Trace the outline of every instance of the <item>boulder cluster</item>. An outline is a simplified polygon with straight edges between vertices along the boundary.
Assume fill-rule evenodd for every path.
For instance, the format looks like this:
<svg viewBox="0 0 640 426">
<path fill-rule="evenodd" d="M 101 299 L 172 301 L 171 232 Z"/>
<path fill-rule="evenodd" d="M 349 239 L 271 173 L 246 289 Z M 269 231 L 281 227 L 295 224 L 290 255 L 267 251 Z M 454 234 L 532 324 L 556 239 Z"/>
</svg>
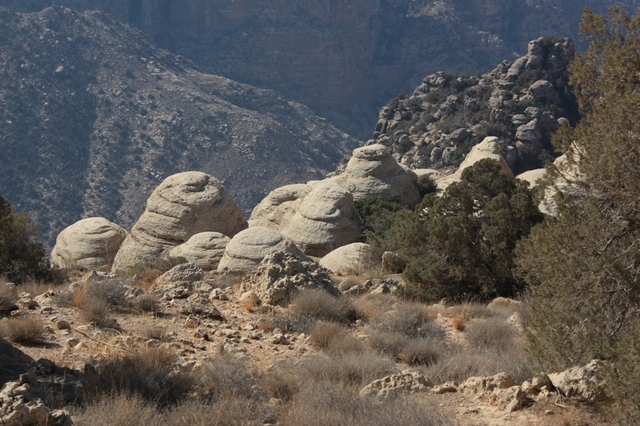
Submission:
<svg viewBox="0 0 640 426">
<path fill-rule="evenodd" d="M 432 174 L 440 190 L 459 179 L 463 169 L 484 158 L 491 158 L 501 163 L 505 173 L 512 177 L 496 138 L 488 137 L 472 149 L 455 173 L 444 177 L 432 170 L 411 171 L 398 163 L 387 147 L 377 144 L 362 147 L 355 150 L 343 173 L 319 181 L 283 186 L 272 191 L 254 209 L 248 222 L 218 179 L 204 173 L 192 171 L 170 176 L 156 188 L 148 199 L 145 211 L 129 232 L 103 218 L 86 218 L 72 225 L 60 233 L 52 253 L 52 265 L 62 268 L 77 268 L 121 275 L 134 274 L 147 267 L 157 266 L 162 262 L 173 264 L 186 263 L 172 272 L 175 276 L 159 277 L 156 283 L 173 283 L 169 292 L 172 296 L 193 294 L 191 282 L 202 280 L 202 274 L 214 271 L 220 274 L 244 274 L 258 271 L 265 257 L 276 263 L 286 262 L 275 269 L 288 271 L 289 278 L 277 282 L 273 264 L 267 268 L 267 284 L 254 277 L 255 285 L 267 303 L 278 304 L 289 299 L 273 289 L 281 287 L 309 287 L 307 274 L 311 273 L 316 284 L 324 288 L 324 272 L 316 276 L 320 270 L 344 276 L 370 267 L 369 246 L 362 242 L 363 223 L 356 208 L 355 201 L 371 195 L 412 209 L 420 202 L 420 192 L 417 181 L 419 175 Z M 271 258 L 274 253 L 279 253 L 278 262 Z M 198 273 L 194 279 L 191 272 L 197 269 Z M 318 258 L 318 266 L 309 257 Z"/>
<path fill-rule="evenodd" d="M 86 218 L 72 225 L 60 233 L 52 253 L 52 265 L 62 268 L 77 268 L 124 275 L 144 265 L 153 266 L 166 259 L 174 259 L 176 263 L 187 261 L 204 271 L 216 271 L 220 273 L 246 273 L 255 271 L 265 257 L 274 252 L 286 253 L 301 262 L 310 262 L 309 255 L 320 258 L 339 248 L 358 243 L 356 252 L 347 257 L 351 262 L 364 255 L 367 246 L 361 242 L 363 225 L 354 201 L 369 196 L 378 196 L 412 209 L 420 200 L 416 174 L 397 163 L 387 148 L 379 144 L 356 149 L 345 173 L 319 181 L 290 185 L 275 189 L 258 204 L 247 221 L 219 180 L 207 174 L 193 171 L 170 176 L 156 188 L 148 199 L 146 209 L 129 232 L 103 218 Z M 343 254 L 335 254 L 324 263 L 335 272 L 346 269 L 344 263 L 337 265 Z"/>
</svg>

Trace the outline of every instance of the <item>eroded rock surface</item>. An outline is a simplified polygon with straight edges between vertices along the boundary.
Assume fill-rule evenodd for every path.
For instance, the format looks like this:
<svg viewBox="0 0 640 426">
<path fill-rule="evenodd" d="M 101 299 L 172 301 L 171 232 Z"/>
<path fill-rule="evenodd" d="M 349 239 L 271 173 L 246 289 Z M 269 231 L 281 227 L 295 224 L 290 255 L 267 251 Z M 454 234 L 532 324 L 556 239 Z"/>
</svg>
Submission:
<svg viewBox="0 0 640 426">
<path fill-rule="evenodd" d="M 304 289 L 319 289 L 327 291 L 334 295 L 340 295 L 338 290 L 329 276 L 329 271 L 322 267 L 318 263 L 307 260 L 302 260 L 289 253 L 276 251 L 267 255 L 260 264 L 255 272 L 243 278 L 242 287 L 247 292 L 252 291 L 260 300 L 262 304 L 277 305 L 287 305 L 295 293 Z"/>
<path fill-rule="evenodd" d="M 306 259 L 306 257 L 296 246 L 292 241 L 273 229 L 257 226 L 242 231 L 232 238 L 228 244 L 218 266 L 218 272 L 247 272 L 254 271 L 266 256 L 273 251 L 281 251 L 293 254 L 295 257 Z"/>
<path fill-rule="evenodd" d="M 125 272 L 135 265 L 144 262 L 152 262 L 158 258 L 167 256 L 173 248 L 185 242 L 195 234 L 208 231 L 221 233 L 231 237 L 248 226 L 242 214 L 222 185 L 216 178 L 201 172 L 185 172 L 168 177 L 152 194 L 148 200 L 146 210 L 134 226 L 130 234 L 123 243 L 114 261 L 113 271 L 119 273 Z"/>
<path fill-rule="evenodd" d="M 128 234 L 124 229 L 102 217 L 96 217 L 83 219 L 64 229 L 58 236 L 51 254 L 51 262 L 54 267 L 63 268 L 80 268 L 105 272 L 110 270 L 118 250 Z"/>
<path fill-rule="evenodd" d="M 178 258 L 183 257 L 189 262 L 195 263 L 204 270 L 215 270 L 217 267 L 224 253 L 225 248 L 230 240 L 229 237 L 218 232 L 201 232 L 193 236 L 186 242 L 172 249 L 169 253 L 170 257 Z"/>
</svg>

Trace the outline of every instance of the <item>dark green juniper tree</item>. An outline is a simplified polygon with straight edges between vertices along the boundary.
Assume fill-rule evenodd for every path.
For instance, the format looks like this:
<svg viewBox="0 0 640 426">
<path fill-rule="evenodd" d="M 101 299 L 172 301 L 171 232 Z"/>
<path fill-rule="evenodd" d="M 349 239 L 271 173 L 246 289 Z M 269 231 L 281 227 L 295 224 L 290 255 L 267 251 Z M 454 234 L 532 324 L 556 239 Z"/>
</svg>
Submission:
<svg viewBox="0 0 640 426">
<path fill-rule="evenodd" d="M 54 274 L 48 264 L 45 250 L 39 239 L 38 229 L 32 222 L 29 215 L 25 213 L 14 213 L 9 202 L 0 196 L 0 276 L 4 276 L 9 280 L 18 283 L 31 279 L 42 281 L 54 280 Z"/>
<path fill-rule="evenodd" d="M 532 226 L 542 220 L 541 216 L 531 197 L 527 183 L 506 176 L 497 161 L 484 159 L 463 171 L 460 182 L 453 183 L 439 196 L 431 194 L 426 195 L 414 214 L 406 220 L 399 235 L 400 253 L 407 264 L 403 274 L 409 284 L 407 290 L 409 295 L 425 301 L 477 299 L 486 299 L 496 296 L 512 296 L 523 289 L 523 283 L 513 272 L 513 251 L 517 241 L 528 234 Z"/>
<path fill-rule="evenodd" d="M 591 42 L 587 52 L 578 55 L 570 67 L 571 77 L 584 117 L 574 129 L 566 127 L 556 135 L 555 143 L 568 154 L 568 160 L 579 167 L 580 175 L 569 187 L 556 188 L 559 215 L 534 228 L 529 238 L 517 247 L 518 262 L 531 288 L 532 312 L 530 334 L 532 352 L 546 369 L 559 369 L 598 358 L 611 361 L 608 381 L 611 395 L 615 397 L 625 422 L 638 423 L 640 411 L 640 336 L 638 319 L 640 294 L 640 15 L 632 17 L 616 8 L 611 8 L 607 18 L 585 10 L 581 31 Z M 572 193 L 589 194 L 581 197 L 572 196 L 565 188 L 573 188 Z"/>
</svg>

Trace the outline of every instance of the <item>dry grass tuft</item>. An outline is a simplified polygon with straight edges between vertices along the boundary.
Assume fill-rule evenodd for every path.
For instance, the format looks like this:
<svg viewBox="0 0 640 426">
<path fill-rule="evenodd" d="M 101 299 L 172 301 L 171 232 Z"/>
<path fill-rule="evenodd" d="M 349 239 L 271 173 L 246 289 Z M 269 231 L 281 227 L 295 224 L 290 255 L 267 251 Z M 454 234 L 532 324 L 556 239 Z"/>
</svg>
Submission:
<svg viewBox="0 0 640 426">
<path fill-rule="evenodd" d="M 309 426 L 340 426 L 344 425 L 359 426 L 370 426 L 423 425 L 425 426 L 455 424 L 453 417 L 448 417 L 438 406 L 423 399 L 405 396 L 394 399 L 379 400 L 375 398 L 361 397 L 354 392 L 335 383 L 327 382 L 312 382 L 295 396 L 290 408 L 283 415 L 278 424 L 284 426 L 302 425 Z"/>
<path fill-rule="evenodd" d="M 117 322 L 111 316 L 110 309 L 108 303 L 99 299 L 92 298 L 84 301 L 83 302 L 80 307 L 80 313 L 83 320 L 88 323 L 101 328 L 117 328 Z"/>
<path fill-rule="evenodd" d="M 162 326 L 154 324 L 147 324 L 142 327 L 140 331 L 142 337 L 149 339 L 153 339 L 157 340 L 162 341 L 166 340 L 168 336 L 167 333 L 166 328 Z"/>
<path fill-rule="evenodd" d="M 441 342 L 433 341 L 429 339 L 413 339 L 407 343 L 398 356 L 402 361 L 410 365 L 429 365 L 433 364 L 443 357 L 446 352 L 444 346 Z"/>
<path fill-rule="evenodd" d="M 138 310 L 142 312 L 154 312 L 154 313 L 158 311 L 159 299 L 157 295 L 148 293 L 139 295 L 135 298 L 134 302 L 134 307 Z"/>
<path fill-rule="evenodd" d="M 313 325 L 309 330 L 310 342 L 315 346 L 322 349 L 327 348 L 332 340 L 346 334 L 346 329 L 342 326 L 333 322 L 320 322 Z"/>
<path fill-rule="evenodd" d="M 43 341 L 45 329 L 41 318 L 32 315 L 28 315 L 15 318 L 7 319 L 0 323 L 0 333 L 6 338 L 14 343 L 31 344 L 41 343 Z"/>
<path fill-rule="evenodd" d="M 495 311 L 489 309 L 486 305 L 479 303 L 473 302 L 469 302 L 463 304 L 454 306 L 446 310 L 445 313 L 447 315 L 453 317 L 459 316 L 467 320 L 470 320 L 478 318 L 489 318 L 496 315 Z"/>
<path fill-rule="evenodd" d="M 340 322 L 348 322 L 355 319 L 355 310 L 349 299 L 342 297 L 338 298 L 322 290 L 302 290 L 294 297 L 290 306 L 290 310 L 295 313 L 302 315 L 307 315 L 321 320 Z"/>
<path fill-rule="evenodd" d="M 363 386 L 375 380 L 397 372 L 395 364 L 392 360 L 387 357 L 382 356 L 373 351 L 364 351 L 360 352 L 350 352 L 334 355 L 329 357 L 325 356 L 314 356 L 306 357 L 300 366 L 308 372 L 312 379 L 319 381 L 327 380 L 341 384 L 359 391 Z"/>
<path fill-rule="evenodd" d="M 395 297 L 389 294 L 380 294 L 378 295 L 368 294 L 358 298 L 355 298 L 353 302 L 357 317 L 367 322 L 371 322 L 378 318 L 386 312 L 392 310 L 397 301 Z"/>
<path fill-rule="evenodd" d="M 466 334 L 468 342 L 473 348 L 482 349 L 490 349 L 496 351 L 506 350 L 513 346 L 516 333 L 513 327 L 508 324 L 503 320 L 499 318 L 493 318 L 491 319 L 479 319 L 472 322 L 469 326 Z"/>
<path fill-rule="evenodd" d="M 467 327 L 467 323 L 464 317 L 457 315 L 453 317 L 452 321 L 452 325 L 455 330 L 460 331 L 465 331 Z"/>
</svg>

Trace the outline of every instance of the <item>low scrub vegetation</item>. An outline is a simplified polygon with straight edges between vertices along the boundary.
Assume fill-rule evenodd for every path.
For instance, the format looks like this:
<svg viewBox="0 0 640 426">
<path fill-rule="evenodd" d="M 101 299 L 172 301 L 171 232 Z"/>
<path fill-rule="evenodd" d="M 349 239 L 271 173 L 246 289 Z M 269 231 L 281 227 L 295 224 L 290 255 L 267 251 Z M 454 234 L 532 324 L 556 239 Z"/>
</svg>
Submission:
<svg viewBox="0 0 640 426">
<path fill-rule="evenodd" d="M 26 315 L 15 318 L 7 319 L 0 322 L 0 334 L 5 338 L 15 343 L 28 344 L 35 344 L 42 343 L 44 339 L 45 328 L 42 319 L 34 315 Z"/>
</svg>

